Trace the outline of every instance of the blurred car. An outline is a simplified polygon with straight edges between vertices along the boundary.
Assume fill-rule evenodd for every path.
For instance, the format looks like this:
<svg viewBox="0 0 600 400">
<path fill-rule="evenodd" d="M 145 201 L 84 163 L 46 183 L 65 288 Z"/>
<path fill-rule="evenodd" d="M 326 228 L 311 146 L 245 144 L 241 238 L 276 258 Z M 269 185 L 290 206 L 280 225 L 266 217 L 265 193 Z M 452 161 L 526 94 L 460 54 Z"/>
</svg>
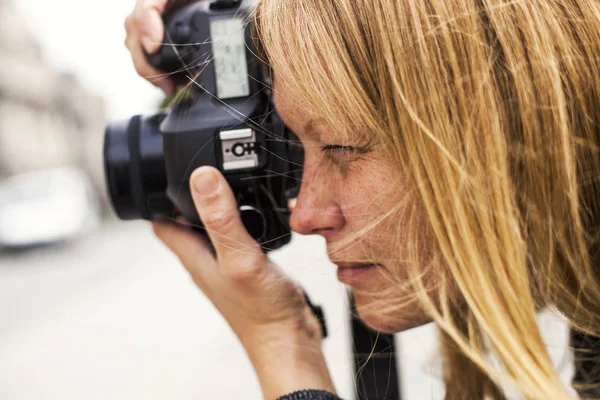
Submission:
<svg viewBox="0 0 600 400">
<path fill-rule="evenodd" d="M 20 248 L 69 241 L 86 234 L 97 228 L 100 220 L 99 205 L 90 181 L 84 172 L 76 168 L 65 167 L 15 175 L 0 182 L 0 248 Z"/>
</svg>

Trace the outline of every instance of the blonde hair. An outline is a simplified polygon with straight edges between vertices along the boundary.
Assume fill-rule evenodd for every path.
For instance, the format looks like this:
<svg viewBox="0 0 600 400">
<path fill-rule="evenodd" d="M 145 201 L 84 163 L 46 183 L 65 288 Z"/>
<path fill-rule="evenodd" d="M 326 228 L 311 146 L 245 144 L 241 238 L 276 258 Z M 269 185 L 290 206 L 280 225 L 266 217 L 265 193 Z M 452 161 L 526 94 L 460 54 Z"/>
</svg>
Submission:
<svg viewBox="0 0 600 400">
<path fill-rule="evenodd" d="M 377 138 L 409 176 L 416 201 L 425 213 L 441 262 L 429 264 L 440 284 L 434 296 L 415 269 L 412 274 L 420 303 L 441 329 L 444 350 L 447 399 L 505 398 L 501 386 L 507 383 L 530 399 L 562 399 L 568 396 L 547 353 L 536 322 L 536 312 L 553 305 L 578 331 L 600 335 L 600 234 L 600 3 L 594 0 L 260 0 L 255 15 L 256 31 L 272 71 L 300 98 L 304 106 L 327 119 L 329 124 L 347 132 L 367 131 Z M 459 290 L 461 301 L 452 300 L 448 293 L 452 285 Z M 501 362 L 499 366 L 489 361 L 488 353 Z"/>
</svg>

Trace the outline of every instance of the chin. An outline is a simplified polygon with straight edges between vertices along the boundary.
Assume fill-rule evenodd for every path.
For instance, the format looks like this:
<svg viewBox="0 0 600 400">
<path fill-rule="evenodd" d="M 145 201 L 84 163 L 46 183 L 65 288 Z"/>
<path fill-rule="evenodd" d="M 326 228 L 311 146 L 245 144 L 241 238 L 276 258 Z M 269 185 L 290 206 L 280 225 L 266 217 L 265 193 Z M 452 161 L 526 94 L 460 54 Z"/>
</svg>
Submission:
<svg viewBox="0 0 600 400">
<path fill-rule="evenodd" d="M 420 308 L 413 305 L 408 307 L 400 305 L 393 311 L 381 312 L 382 308 L 388 309 L 394 308 L 390 303 L 380 299 L 375 300 L 371 296 L 359 295 L 355 294 L 355 302 L 358 315 L 363 322 L 370 328 L 376 331 L 389 334 L 397 333 L 421 326 L 426 324 L 432 322 L 431 318 L 424 313 Z"/>
</svg>

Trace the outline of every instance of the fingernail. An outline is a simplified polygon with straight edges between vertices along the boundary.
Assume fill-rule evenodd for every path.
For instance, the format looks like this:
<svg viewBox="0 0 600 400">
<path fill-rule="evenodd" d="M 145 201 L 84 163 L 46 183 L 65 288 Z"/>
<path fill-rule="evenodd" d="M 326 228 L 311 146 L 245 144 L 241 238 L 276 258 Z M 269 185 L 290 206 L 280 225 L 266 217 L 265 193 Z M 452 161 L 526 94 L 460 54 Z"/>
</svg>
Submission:
<svg viewBox="0 0 600 400">
<path fill-rule="evenodd" d="M 142 45 L 146 51 L 146 52 L 150 53 L 154 53 L 154 52 L 156 48 L 156 42 L 152 37 L 148 36 L 142 36 L 141 41 Z"/>
<path fill-rule="evenodd" d="M 213 172 L 209 171 L 205 171 L 196 174 L 194 178 L 194 187 L 197 193 L 202 196 L 207 196 L 211 195 L 216 192 L 219 186 L 219 181 L 218 176 Z"/>
</svg>

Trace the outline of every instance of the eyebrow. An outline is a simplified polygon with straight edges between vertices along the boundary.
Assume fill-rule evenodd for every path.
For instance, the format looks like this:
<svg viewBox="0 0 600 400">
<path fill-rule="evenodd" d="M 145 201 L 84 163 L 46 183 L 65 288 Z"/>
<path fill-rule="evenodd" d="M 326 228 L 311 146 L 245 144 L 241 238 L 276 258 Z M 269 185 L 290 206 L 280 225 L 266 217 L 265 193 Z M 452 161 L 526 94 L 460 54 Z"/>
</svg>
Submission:
<svg viewBox="0 0 600 400">
<path fill-rule="evenodd" d="M 314 119 L 310 119 L 306 124 L 303 130 L 305 134 L 313 139 L 320 140 L 320 133 L 315 130 L 315 127 L 325 122 L 325 118 L 318 118 Z"/>
</svg>

